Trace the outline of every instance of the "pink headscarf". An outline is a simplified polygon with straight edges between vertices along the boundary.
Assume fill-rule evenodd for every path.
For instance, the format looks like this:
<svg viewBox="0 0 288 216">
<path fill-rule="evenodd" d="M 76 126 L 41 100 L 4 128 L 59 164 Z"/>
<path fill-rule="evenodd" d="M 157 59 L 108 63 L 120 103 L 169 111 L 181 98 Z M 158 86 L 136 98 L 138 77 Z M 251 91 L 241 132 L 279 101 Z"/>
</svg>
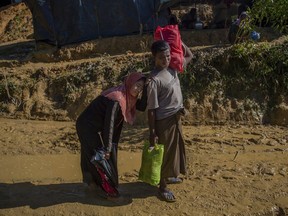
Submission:
<svg viewBox="0 0 288 216">
<path fill-rule="evenodd" d="M 138 72 L 132 72 L 132 73 L 128 75 L 125 79 L 123 84 L 115 87 L 113 87 L 102 92 L 101 96 L 102 95 L 112 100 L 118 101 L 125 121 L 132 125 L 135 120 L 136 108 L 137 97 L 133 97 L 130 93 L 130 88 L 131 90 L 132 85 L 142 78 L 146 77 L 145 76 Z"/>
</svg>

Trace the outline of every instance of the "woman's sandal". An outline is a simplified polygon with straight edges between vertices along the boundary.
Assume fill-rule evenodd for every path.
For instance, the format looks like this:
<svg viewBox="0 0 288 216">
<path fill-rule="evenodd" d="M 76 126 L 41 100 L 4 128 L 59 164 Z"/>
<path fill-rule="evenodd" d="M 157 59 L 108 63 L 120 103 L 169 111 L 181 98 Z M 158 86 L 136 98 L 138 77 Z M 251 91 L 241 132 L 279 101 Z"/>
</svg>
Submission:
<svg viewBox="0 0 288 216">
<path fill-rule="evenodd" d="M 162 191 L 159 190 L 159 195 L 161 198 L 163 200 L 167 202 L 175 202 L 176 200 L 175 196 L 174 195 L 171 191 L 168 190 Z"/>
<path fill-rule="evenodd" d="M 170 177 L 166 179 L 166 183 L 169 184 L 178 184 L 183 182 L 184 181 L 180 178 L 174 177 Z"/>
</svg>

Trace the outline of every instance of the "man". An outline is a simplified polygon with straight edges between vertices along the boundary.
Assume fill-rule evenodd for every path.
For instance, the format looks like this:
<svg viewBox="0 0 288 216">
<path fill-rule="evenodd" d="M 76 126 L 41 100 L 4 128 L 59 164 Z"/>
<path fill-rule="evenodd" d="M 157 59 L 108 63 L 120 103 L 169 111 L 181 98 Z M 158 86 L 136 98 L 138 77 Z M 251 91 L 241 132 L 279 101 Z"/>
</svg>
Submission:
<svg viewBox="0 0 288 216">
<path fill-rule="evenodd" d="M 153 43 L 151 49 L 155 62 L 155 68 L 150 72 L 151 80 L 148 85 L 147 90 L 148 99 L 147 103 L 148 115 L 148 120 L 150 135 L 149 141 L 151 147 L 157 142 L 164 145 L 164 152 L 161 170 L 161 176 L 159 188 L 159 194 L 161 198 L 168 202 L 172 202 L 176 201 L 174 194 L 167 188 L 167 179 L 171 177 L 177 178 L 179 174 L 186 174 L 186 157 L 180 116 L 184 113 L 182 93 L 178 76 L 178 71 L 169 68 L 171 57 L 169 44 L 166 41 L 160 40 Z M 192 54 L 189 48 L 183 44 L 185 56 L 184 57 L 184 67 L 192 60 Z"/>
</svg>

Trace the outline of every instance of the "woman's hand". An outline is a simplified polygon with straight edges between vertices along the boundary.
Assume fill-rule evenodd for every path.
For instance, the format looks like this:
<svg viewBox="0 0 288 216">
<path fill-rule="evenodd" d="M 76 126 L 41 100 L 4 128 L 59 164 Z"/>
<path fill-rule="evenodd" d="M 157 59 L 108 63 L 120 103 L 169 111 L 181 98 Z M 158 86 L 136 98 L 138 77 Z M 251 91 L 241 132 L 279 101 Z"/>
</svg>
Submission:
<svg viewBox="0 0 288 216">
<path fill-rule="evenodd" d="M 107 161 L 110 157 L 110 152 L 105 152 L 104 157 Z"/>
</svg>

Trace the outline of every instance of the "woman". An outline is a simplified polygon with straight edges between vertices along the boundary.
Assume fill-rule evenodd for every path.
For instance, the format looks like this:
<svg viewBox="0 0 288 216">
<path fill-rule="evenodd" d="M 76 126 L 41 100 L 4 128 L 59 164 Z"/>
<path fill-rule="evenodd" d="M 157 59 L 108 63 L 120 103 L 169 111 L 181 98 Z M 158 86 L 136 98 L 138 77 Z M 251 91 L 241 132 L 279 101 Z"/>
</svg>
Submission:
<svg viewBox="0 0 288 216">
<path fill-rule="evenodd" d="M 237 20 L 233 22 L 229 29 L 228 38 L 229 42 L 232 44 L 239 42 L 241 42 L 245 36 L 244 32 L 245 28 L 244 30 L 245 25 L 245 21 L 248 17 L 247 13 L 245 12 L 246 11 L 242 12 Z"/>
<path fill-rule="evenodd" d="M 144 112 L 146 100 L 145 96 L 146 92 L 141 93 L 143 100 L 139 100 L 138 97 L 142 91 L 146 78 L 141 73 L 133 72 L 126 77 L 122 85 L 108 89 L 91 102 L 78 118 L 76 124 L 77 133 L 81 144 L 81 166 L 83 181 L 89 185 L 95 184 L 101 187 L 106 193 L 108 197 L 116 197 L 120 195 L 117 190 L 118 182 L 117 159 L 117 146 L 119 141 L 122 128 L 124 121 L 132 125 L 135 119 L 136 108 Z M 108 169 L 111 173 L 106 173 Z M 142 106 L 144 102 L 144 107 Z"/>
</svg>

